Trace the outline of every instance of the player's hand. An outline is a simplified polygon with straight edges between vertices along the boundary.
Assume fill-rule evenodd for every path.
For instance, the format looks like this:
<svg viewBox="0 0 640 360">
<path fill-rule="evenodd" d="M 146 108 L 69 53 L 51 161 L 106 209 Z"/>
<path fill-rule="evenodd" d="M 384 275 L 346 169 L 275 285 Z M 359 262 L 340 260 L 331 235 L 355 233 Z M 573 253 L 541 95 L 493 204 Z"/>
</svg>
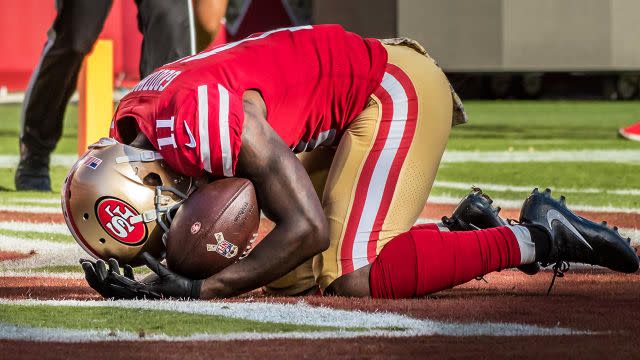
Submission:
<svg viewBox="0 0 640 360">
<path fill-rule="evenodd" d="M 192 280 L 174 273 L 161 264 L 158 260 L 145 251 L 142 256 L 148 268 L 152 270 L 158 277 L 154 279 L 150 278 L 145 284 L 153 292 L 161 295 L 166 298 L 199 299 L 203 280 Z"/>
<path fill-rule="evenodd" d="M 108 259 L 108 269 L 106 264 L 103 260 L 91 261 L 93 260 L 80 259 L 81 265 L 85 273 L 85 277 L 90 286 L 106 299 L 140 299 L 145 298 L 149 299 L 160 298 L 159 294 L 154 293 L 143 283 L 135 280 L 131 266 L 127 265 L 124 266 L 124 275 L 120 274 L 119 264 L 114 258 Z"/>
</svg>

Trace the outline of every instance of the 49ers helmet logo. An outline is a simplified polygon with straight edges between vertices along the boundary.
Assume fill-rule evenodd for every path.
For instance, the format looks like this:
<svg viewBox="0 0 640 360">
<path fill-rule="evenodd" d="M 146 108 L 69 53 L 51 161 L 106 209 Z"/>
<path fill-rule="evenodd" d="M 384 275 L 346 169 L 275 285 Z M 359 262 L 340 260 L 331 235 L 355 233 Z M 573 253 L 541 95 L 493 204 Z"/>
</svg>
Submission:
<svg viewBox="0 0 640 360">
<path fill-rule="evenodd" d="M 104 197 L 97 201 L 95 209 L 96 215 L 101 225 L 106 232 L 117 241 L 126 245 L 136 246 L 142 243 L 146 240 L 147 231 L 144 222 L 140 221 L 139 214 L 132 206 L 119 199 L 111 197 Z"/>
</svg>

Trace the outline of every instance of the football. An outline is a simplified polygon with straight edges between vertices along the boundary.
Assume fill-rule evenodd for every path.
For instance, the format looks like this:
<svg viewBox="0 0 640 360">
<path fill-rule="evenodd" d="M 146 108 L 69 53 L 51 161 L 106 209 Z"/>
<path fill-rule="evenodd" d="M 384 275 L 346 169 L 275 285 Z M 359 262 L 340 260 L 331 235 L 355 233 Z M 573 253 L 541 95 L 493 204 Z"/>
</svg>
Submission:
<svg viewBox="0 0 640 360">
<path fill-rule="evenodd" d="M 250 180 L 239 178 L 228 178 L 215 181 L 199 188 L 181 205 L 172 221 L 167 237 L 166 259 L 168 268 L 177 273 L 192 279 L 205 279 L 247 255 L 256 237 L 260 221 L 260 214 L 254 189 Z"/>
</svg>

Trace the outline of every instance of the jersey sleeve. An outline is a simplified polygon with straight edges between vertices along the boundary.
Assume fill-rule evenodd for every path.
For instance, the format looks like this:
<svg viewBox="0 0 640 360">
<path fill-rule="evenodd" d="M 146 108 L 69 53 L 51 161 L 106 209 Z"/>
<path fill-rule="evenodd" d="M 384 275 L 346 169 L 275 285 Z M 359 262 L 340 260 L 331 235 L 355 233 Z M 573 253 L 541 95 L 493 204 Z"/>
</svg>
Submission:
<svg viewBox="0 0 640 360">
<path fill-rule="evenodd" d="M 197 85 L 196 102 L 196 109 L 194 121 L 197 126 L 197 140 L 200 165 L 203 170 L 215 176 L 234 177 L 236 166 L 241 144 L 242 129 L 244 118 L 242 103 L 242 95 L 234 93 L 222 84 L 209 84 Z"/>
<path fill-rule="evenodd" d="M 169 166 L 179 173 L 189 176 L 200 176 L 204 171 L 216 177 L 231 177 L 235 175 L 235 170 L 241 143 L 242 128 L 244 116 L 241 98 L 228 90 L 221 84 L 209 82 L 202 84 L 195 83 L 189 84 L 189 90 L 166 95 L 158 111 L 153 137 L 156 139 L 156 147 Z"/>
</svg>

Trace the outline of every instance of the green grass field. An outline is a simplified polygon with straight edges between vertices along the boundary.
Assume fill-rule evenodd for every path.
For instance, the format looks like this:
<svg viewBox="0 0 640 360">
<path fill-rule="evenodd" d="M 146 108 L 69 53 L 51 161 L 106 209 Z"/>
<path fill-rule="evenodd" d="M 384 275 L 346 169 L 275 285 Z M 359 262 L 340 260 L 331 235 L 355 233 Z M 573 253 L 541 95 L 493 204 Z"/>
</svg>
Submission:
<svg viewBox="0 0 640 360">
<path fill-rule="evenodd" d="M 471 123 L 453 129 L 447 151 L 519 151 L 536 152 L 574 150 L 640 150 L 640 143 L 622 140 L 617 137 L 617 129 L 621 126 L 640 120 L 640 102 L 568 101 L 469 101 L 465 103 Z M 476 184 L 490 184 L 521 187 L 547 187 L 565 189 L 570 203 L 591 206 L 611 206 L 629 208 L 640 208 L 640 177 L 636 176 L 640 168 L 640 160 L 630 163 L 616 163 L 580 161 L 497 163 L 466 162 L 444 163 L 441 167 L 432 194 L 440 196 L 461 197 L 467 192 L 466 188 L 446 186 L 448 182 L 464 183 L 470 186 Z M 65 167 L 53 167 L 52 172 L 53 194 L 17 193 L 13 191 L 13 168 L 0 168 L 0 204 L 20 202 L 19 198 L 56 198 L 67 170 Z M 0 118 L 5 119 L 0 124 L 0 155 L 18 154 L 17 138 L 19 129 L 20 105 L 2 105 L 0 109 Z M 74 154 L 76 147 L 76 106 L 69 106 L 65 120 L 64 133 L 55 154 Z M 512 200 L 523 199 L 529 191 L 504 189 L 488 191 L 495 198 Z M 631 191 L 609 192 L 610 189 Z M 592 189 L 588 193 L 582 189 Z"/>
<path fill-rule="evenodd" d="M 497 202 L 523 200 L 534 186 L 556 188 L 555 197 L 565 193 L 569 205 L 640 209 L 640 143 L 621 140 L 616 135 L 618 127 L 640 120 L 640 102 L 572 102 L 470 101 L 465 104 L 470 117 L 470 124 L 454 128 L 446 155 L 458 154 L 458 161 L 447 160 L 442 163 L 431 196 L 453 202 L 465 195 L 471 185 L 481 185 Z M 158 309 L 121 308 L 104 305 L 90 307 L 37 304 L 5 304 L 0 304 L 0 324 L 52 329 L 116 331 L 138 334 L 165 334 L 171 336 L 188 336 L 193 334 L 274 333 L 335 331 L 403 330 L 392 328 L 369 328 L 305 325 L 234 318 L 222 315 L 206 315 Z M 22 251 L 25 243 L 35 254 L 37 262 L 20 267 L 7 262 L 0 267 L 0 272 L 11 271 L 49 276 L 83 276 L 77 260 L 79 249 L 63 224 L 25 224 L 0 221 L 0 237 Z M 52 167 L 53 192 L 47 193 L 15 193 L 13 181 L 14 169 L 10 162 L 17 157 L 20 105 L 0 105 L 0 116 L 4 121 L 0 122 L 0 158 L 4 157 L 5 165 L 0 168 L 0 207 L 46 213 L 60 212 L 59 190 L 68 169 L 65 165 Z M 67 113 L 63 136 L 55 154 L 72 158 L 76 148 L 76 107 L 70 106 Z M 549 161 L 527 161 L 527 155 L 573 154 L 577 150 L 588 152 L 608 150 L 612 161 L 597 160 L 587 157 Z M 472 153 L 484 154 L 520 153 L 524 157 L 517 161 L 497 163 L 487 156 L 481 161 L 470 161 L 465 157 Z M 639 154 L 638 158 L 616 163 L 615 155 L 630 151 Z M 135 269 L 138 275 L 147 274 L 148 270 L 143 267 Z"/>
<path fill-rule="evenodd" d="M 342 328 L 323 326 L 300 325 L 285 323 L 261 322 L 215 315 L 190 314 L 172 311 L 165 311 L 142 309 L 132 309 L 108 307 L 85 307 L 37 305 L 25 307 L 21 305 L 5 304 L 0 304 L 0 322 L 35 327 L 121 331 L 150 334 L 164 334 L 172 336 L 186 336 L 194 334 L 219 334 L 245 332 L 260 332 L 264 333 L 324 331 L 340 330 L 347 331 L 363 331 L 358 328 Z M 57 316 L 50 316 L 53 312 Z"/>
</svg>

